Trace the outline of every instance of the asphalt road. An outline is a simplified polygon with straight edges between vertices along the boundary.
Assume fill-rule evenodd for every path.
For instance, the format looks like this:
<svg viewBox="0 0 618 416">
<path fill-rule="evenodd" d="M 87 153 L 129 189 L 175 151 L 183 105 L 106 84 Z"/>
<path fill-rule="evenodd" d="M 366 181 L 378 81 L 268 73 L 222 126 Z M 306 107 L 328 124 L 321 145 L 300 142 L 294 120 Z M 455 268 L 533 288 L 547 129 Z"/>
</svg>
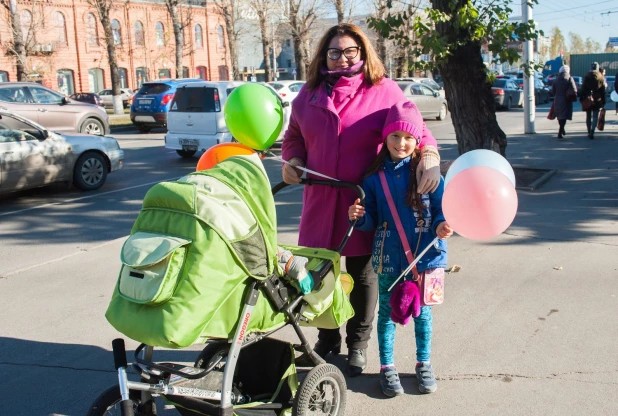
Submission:
<svg viewBox="0 0 618 416">
<path fill-rule="evenodd" d="M 116 380 L 111 351 L 111 340 L 119 336 L 103 318 L 118 274 L 120 249 L 139 211 L 144 194 L 155 183 L 178 178 L 194 170 L 198 158 L 186 160 L 163 148 L 163 133 L 141 134 L 114 134 L 125 152 L 125 169 L 108 176 L 107 183 L 99 190 L 87 194 L 59 185 L 0 197 L 0 304 L 2 308 L 0 325 L 0 414 L 16 416 L 53 415 L 84 415 L 94 398 Z M 276 197 L 280 242 L 295 243 L 300 209 L 300 187 L 290 187 Z M 375 394 L 365 392 L 358 379 L 350 384 L 360 400 L 350 403 L 351 414 L 382 414 L 383 400 L 374 400 Z M 439 141 L 443 154 L 452 157 L 457 153 L 452 124 L 448 118 L 445 122 L 429 121 L 428 126 Z M 501 126 L 507 132 L 521 130 L 523 116 L 521 108 L 498 113 Z M 159 359 L 193 363 L 199 346 L 183 350 L 162 352 Z M 266 159 L 265 164 L 272 184 L 280 182 L 280 162 Z M 390 402 L 388 412 L 409 413 Z M 136 343 L 127 339 L 128 351 L 136 347 Z M 547 105 L 538 109 L 545 112 L 549 109 Z"/>
</svg>

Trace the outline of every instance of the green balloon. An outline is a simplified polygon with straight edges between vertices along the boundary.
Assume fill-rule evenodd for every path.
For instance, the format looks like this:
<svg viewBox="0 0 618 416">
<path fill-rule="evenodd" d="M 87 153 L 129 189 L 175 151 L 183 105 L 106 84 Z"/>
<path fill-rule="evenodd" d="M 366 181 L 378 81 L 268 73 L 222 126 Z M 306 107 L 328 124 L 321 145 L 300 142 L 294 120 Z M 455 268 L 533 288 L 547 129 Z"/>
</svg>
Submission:
<svg viewBox="0 0 618 416">
<path fill-rule="evenodd" d="M 268 149 L 277 139 L 281 131 L 283 123 L 283 110 L 280 102 L 275 93 L 265 86 L 254 83 L 248 83 L 235 88 L 229 96 L 224 108 L 224 116 L 226 124 L 233 137 L 241 143 L 251 148 L 259 151 Z"/>
</svg>

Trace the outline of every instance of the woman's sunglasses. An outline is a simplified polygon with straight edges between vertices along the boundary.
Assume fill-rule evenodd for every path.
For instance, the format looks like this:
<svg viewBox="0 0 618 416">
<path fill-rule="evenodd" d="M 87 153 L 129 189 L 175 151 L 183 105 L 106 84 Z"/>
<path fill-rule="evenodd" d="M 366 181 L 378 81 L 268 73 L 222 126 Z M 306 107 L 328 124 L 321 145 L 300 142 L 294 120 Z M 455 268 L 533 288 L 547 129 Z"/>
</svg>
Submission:
<svg viewBox="0 0 618 416">
<path fill-rule="evenodd" d="M 328 48 L 327 53 L 328 58 L 334 61 L 339 60 L 342 54 L 343 54 L 346 59 L 353 59 L 357 57 L 361 46 L 355 46 L 353 47 L 348 47 L 343 50 L 335 48 Z"/>
</svg>

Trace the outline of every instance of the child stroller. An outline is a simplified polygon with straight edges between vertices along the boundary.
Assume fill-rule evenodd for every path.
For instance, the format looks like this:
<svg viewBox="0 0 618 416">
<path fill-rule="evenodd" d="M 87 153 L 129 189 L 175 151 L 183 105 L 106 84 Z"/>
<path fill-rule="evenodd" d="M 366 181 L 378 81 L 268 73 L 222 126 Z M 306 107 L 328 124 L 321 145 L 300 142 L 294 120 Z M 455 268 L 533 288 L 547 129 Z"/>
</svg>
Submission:
<svg viewBox="0 0 618 416">
<path fill-rule="evenodd" d="M 190 174 L 177 181 L 157 184 L 145 195 L 142 209 L 122 250 L 122 269 L 105 318 L 120 332 L 142 344 L 135 350 L 132 366 L 140 376 L 140 382 L 129 381 L 126 374 L 127 362 L 123 338 L 112 341 L 119 383 L 102 393 L 91 406 L 88 416 L 113 414 L 132 415 L 157 415 L 153 396 L 160 396 L 184 415 L 302 415 L 315 413 L 336 416 L 344 414 L 346 401 L 346 381 L 337 367 L 325 363 L 311 348 L 300 325 L 336 329 L 354 315 L 340 276 L 340 253 L 352 232 L 352 224 L 337 251 L 289 246 L 283 246 L 295 255 L 309 258 L 306 267 L 313 279 L 312 291 L 303 294 L 298 282 L 283 273 L 277 258 L 275 205 L 273 195 L 286 184 L 279 184 L 271 191 L 267 175 L 258 155 L 230 157 L 209 170 Z M 207 343 L 192 366 L 153 360 L 154 347 L 183 348 L 196 343 Z M 314 365 L 299 385 L 294 357 L 294 350 L 300 350 Z M 352 183 L 306 179 L 304 185 L 325 185 L 352 189 L 364 201 L 363 189 Z M 289 324 L 301 342 L 296 345 L 268 337 Z"/>
</svg>

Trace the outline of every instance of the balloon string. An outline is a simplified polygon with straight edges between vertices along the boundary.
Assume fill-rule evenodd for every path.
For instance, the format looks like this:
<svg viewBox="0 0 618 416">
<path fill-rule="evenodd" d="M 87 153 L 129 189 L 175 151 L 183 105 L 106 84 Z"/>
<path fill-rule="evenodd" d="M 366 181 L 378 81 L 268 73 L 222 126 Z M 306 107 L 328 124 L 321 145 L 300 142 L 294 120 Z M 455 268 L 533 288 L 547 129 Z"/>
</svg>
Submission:
<svg viewBox="0 0 618 416">
<path fill-rule="evenodd" d="M 425 254 L 434 244 L 438 241 L 439 237 L 435 237 L 433 241 L 428 245 L 400 275 L 393 283 L 388 290 L 390 292 L 400 279 L 411 271 L 412 269 Z"/>
<path fill-rule="evenodd" d="M 340 181 L 339 180 L 309 169 L 302 167 L 293 165 L 288 161 L 287 161 L 280 157 L 274 154 L 270 151 L 267 150 L 262 153 L 267 154 L 268 154 L 275 158 L 276 159 L 281 161 L 293 167 L 302 171 L 310 173 L 324 178 L 336 181 Z"/>
</svg>

